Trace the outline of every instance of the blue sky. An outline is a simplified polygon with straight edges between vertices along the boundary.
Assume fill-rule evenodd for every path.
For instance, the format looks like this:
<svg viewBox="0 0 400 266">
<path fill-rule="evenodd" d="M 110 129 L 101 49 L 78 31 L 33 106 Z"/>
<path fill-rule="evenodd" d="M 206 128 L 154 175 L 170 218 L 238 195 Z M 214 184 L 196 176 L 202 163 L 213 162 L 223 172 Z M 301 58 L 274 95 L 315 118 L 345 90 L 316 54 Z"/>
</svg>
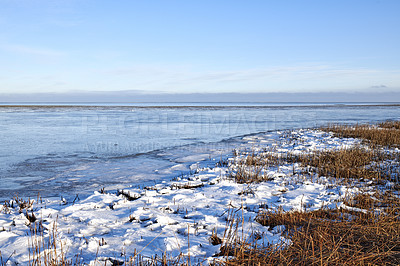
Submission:
<svg viewBox="0 0 400 266">
<path fill-rule="evenodd" d="M 282 1 L 254 0 L 211 0 L 192 1 L 182 0 L 145 1 L 63 0 L 0 0 L 0 94 L 21 93 L 48 93 L 118 91 L 130 90 L 147 93 L 174 93 L 255 92 L 259 93 L 278 92 L 370 92 L 400 91 L 400 0 L 325 0 Z"/>
</svg>

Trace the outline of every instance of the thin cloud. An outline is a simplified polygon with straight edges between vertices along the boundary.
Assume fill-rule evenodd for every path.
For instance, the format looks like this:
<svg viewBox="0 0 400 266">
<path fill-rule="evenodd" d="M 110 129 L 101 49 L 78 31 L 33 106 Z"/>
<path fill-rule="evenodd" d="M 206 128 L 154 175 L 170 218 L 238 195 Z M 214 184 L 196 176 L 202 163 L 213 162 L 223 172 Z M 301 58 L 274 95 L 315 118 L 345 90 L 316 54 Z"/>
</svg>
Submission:
<svg viewBox="0 0 400 266">
<path fill-rule="evenodd" d="M 181 78 L 174 81 L 173 82 L 181 84 L 196 82 L 241 82 L 258 80 L 262 79 L 275 80 L 283 80 L 287 81 L 294 80 L 311 80 L 325 78 L 332 78 L 337 77 L 339 78 L 357 76 L 363 76 L 380 73 L 382 71 L 367 69 L 342 69 L 324 65 L 311 65 L 309 66 L 298 66 L 278 67 L 232 71 L 211 72 L 201 73 L 185 73 Z"/>
<path fill-rule="evenodd" d="M 340 78 L 364 77 L 373 75 L 388 74 L 388 71 L 359 68 L 343 68 L 320 64 L 321 65 L 312 65 L 290 66 L 274 67 L 253 69 L 249 69 L 226 71 L 195 71 L 188 69 L 176 67 L 175 68 L 158 66 L 135 66 L 127 68 L 120 68 L 105 70 L 100 73 L 106 75 L 120 76 L 139 77 L 142 79 L 147 78 L 160 81 L 167 81 L 166 85 L 181 85 L 197 83 L 242 82 L 261 80 L 273 80 L 286 82 L 296 80 L 313 80 L 325 78 Z"/>
<path fill-rule="evenodd" d="M 67 55 L 63 52 L 57 51 L 52 49 L 42 48 L 38 48 L 29 46 L 21 45 L 8 45 L 1 47 L 4 48 L 2 49 L 7 51 L 16 53 L 21 54 L 36 56 L 53 57 L 61 57 Z"/>
<path fill-rule="evenodd" d="M 376 86 L 372 86 L 369 88 L 374 89 L 385 89 L 389 88 L 385 85 L 374 85 Z"/>
<path fill-rule="evenodd" d="M 110 70 L 102 71 L 103 74 L 119 76 L 144 75 L 149 75 L 156 76 L 161 75 L 170 74 L 171 72 L 161 68 L 146 67 L 142 67 L 140 66 L 138 67 L 122 68 L 118 68 Z"/>
</svg>

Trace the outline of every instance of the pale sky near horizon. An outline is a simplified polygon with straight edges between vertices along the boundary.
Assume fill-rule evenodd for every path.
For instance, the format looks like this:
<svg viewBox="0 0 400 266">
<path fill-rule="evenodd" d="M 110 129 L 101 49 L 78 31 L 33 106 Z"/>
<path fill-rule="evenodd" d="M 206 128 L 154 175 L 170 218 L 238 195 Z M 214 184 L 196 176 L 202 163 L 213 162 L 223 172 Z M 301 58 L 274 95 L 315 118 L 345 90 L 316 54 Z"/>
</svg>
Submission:
<svg viewBox="0 0 400 266">
<path fill-rule="evenodd" d="M 144 1 L 122 0 L 118 1 L 90 0 L 0 0 L 0 94 L 23 93 L 111 91 L 131 90 L 150 93 L 270 92 L 353 92 L 400 91 L 400 0 L 323 0 L 283 1 L 253 0 L 249 1 L 229 0 L 204 0 L 200 1 L 154 0 Z"/>
</svg>

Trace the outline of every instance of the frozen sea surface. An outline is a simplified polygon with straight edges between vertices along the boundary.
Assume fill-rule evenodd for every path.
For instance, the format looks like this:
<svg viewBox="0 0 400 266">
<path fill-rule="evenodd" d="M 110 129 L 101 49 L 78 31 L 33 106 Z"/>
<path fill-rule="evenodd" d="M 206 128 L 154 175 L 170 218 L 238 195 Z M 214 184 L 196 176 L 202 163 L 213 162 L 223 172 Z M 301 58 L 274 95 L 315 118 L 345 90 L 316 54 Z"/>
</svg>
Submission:
<svg viewBox="0 0 400 266">
<path fill-rule="evenodd" d="M 365 123 L 400 118 L 400 105 L 330 104 L 222 104 L 187 104 L 170 106 L 166 104 L 134 106 L 98 105 L 93 104 L 84 106 L 78 104 L 67 106 L 60 104 L 52 106 L 40 105 L 22 106 L 10 105 L 0 107 L 0 180 L 0 201 L 8 200 L 16 195 L 23 197 L 34 197 L 39 193 L 43 196 L 53 196 L 74 197 L 78 193 L 81 197 L 101 188 L 116 189 L 132 185 L 151 183 L 183 174 L 200 165 L 212 164 L 220 158 L 228 155 L 239 142 L 241 136 L 252 135 L 262 132 L 287 129 L 315 127 L 329 123 Z"/>
</svg>

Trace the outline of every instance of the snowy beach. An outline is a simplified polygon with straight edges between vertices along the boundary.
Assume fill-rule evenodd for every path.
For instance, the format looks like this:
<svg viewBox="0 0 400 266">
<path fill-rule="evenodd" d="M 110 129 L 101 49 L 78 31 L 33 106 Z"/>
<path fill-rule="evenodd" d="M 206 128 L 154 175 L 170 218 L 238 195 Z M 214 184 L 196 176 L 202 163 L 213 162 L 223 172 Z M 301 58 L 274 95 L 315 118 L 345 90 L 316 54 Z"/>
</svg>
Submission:
<svg viewBox="0 0 400 266">
<path fill-rule="evenodd" d="M 46 246 L 49 239 L 53 239 L 47 250 L 42 250 L 36 256 L 52 253 L 57 248 L 57 256 L 65 256 L 70 259 L 76 257 L 77 262 L 93 265 L 129 265 L 140 257 L 145 260 L 157 255 L 161 258 L 165 253 L 170 258 L 181 256 L 186 261 L 189 256 L 192 264 L 208 264 L 217 259 L 222 244 L 228 240 L 227 229 L 232 215 L 240 217 L 243 222 L 240 228 L 240 235 L 260 246 L 281 243 L 291 244 L 282 236 L 283 226 L 270 227 L 261 225 L 255 221 L 256 215 L 264 210 L 281 208 L 286 211 L 293 210 L 316 210 L 322 207 L 333 208 L 351 208 L 342 202 L 347 198 L 361 192 L 365 192 L 372 188 L 372 181 L 356 182 L 351 185 L 339 182 L 329 177 L 309 174 L 300 164 L 283 162 L 279 165 L 260 168 L 258 175 L 263 176 L 263 182 L 237 183 L 233 177 L 241 166 L 240 161 L 250 154 L 256 154 L 268 151 L 278 158 L 290 154 L 310 154 L 319 151 L 348 149 L 361 143 L 360 139 L 334 137 L 333 134 L 313 129 L 299 129 L 288 131 L 276 131 L 243 137 L 233 153 L 225 159 L 195 158 L 190 166 L 191 173 L 176 177 L 168 181 L 164 180 L 151 186 L 137 185 L 108 193 L 107 188 L 95 192 L 86 198 L 76 198 L 72 201 L 55 198 L 15 199 L 0 207 L 0 248 L 3 261 L 6 265 L 25 264 L 32 260 L 35 255 L 34 246 Z M 201 163 L 208 160 L 208 167 L 200 167 Z"/>
</svg>

